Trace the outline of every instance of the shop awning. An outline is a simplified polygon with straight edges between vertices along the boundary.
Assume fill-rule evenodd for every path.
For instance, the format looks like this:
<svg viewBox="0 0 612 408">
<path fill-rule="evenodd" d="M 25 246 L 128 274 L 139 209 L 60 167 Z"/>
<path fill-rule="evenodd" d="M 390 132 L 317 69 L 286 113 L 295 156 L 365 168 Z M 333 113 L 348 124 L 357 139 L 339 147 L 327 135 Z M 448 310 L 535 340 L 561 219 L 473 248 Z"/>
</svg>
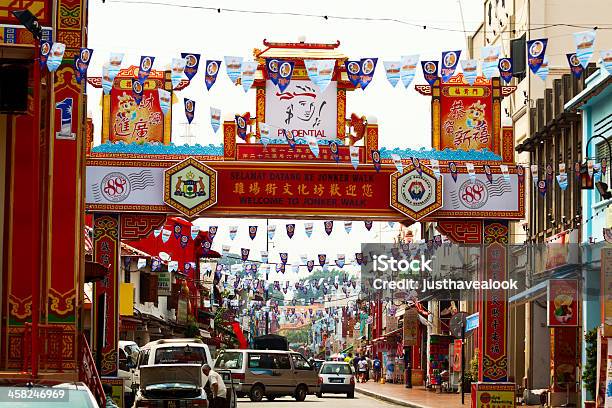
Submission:
<svg viewBox="0 0 612 408">
<path fill-rule="evenodd" d="M 109 271 L 107 267 L 99 263 L 91 261 L 85 261 L 85 282 L 89 283 L 103 280 L 107 275 Z"/>
</svg>

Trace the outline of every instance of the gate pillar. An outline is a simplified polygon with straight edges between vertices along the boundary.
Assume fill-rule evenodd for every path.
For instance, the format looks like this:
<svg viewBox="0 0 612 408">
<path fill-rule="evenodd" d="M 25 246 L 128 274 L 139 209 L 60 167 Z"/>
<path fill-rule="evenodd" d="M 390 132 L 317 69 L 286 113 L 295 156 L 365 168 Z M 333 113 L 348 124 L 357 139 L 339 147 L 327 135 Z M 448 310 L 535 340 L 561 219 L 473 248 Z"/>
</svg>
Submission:
<svg viewBox="0 0 612 408">
<path fill-rule="evenodd" d="M 93 227 L 94 231 L 93 244 L 95 261 L 107 267 L 109 272 L 104 279 L 95 283 L 93 294 L 93 322 L 92 326 L 93 344 L 96 362 L 101 376 L 116 376 L 118 367 L 119 311 L 118 307 L 119 297 L 120 250 L 120 214 L 95 213 L 93 217 Z"/>
</svg>

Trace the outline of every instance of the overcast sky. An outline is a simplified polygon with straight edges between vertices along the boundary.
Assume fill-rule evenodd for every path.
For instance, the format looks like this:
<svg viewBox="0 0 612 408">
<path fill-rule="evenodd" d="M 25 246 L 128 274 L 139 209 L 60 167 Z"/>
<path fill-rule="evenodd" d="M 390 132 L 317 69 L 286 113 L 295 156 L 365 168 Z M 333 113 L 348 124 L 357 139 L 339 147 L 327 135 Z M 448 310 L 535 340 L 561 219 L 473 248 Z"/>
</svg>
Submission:
<svg viewBox="0 0 612 408">
<path fill-rule="evenodd" d="M 307 42 L 341 42 L 340 51 L 351 58 L 378 57 L 379 61 L 373 81 L 365 91 L 357 90 L 347 95 L 347 117 L 352 112 L 378 118 L 380 147 L 430 147 L 430 106 L 428 98 L 417 93 L 412 85 L 407 90 L 399 83 L 394 90 L 386 80 L 382 60 L 399 60 L 402 55 L 420 54 L 422 59 L 439 59 L 441 51 L 465 49 L 465 33 L 418 28 L 404 24 L 389 22 L 342 20 L 280 15 L 244 14 L 225 11 L 219 13 L 198 9 L 139 3 L 128 4 L 130 0 L 96 0 L 89 3 L 89 47 L 94 49 L 89 75 L 98 77 L 111 52 L 125 52 L 124 66 L 138 65 L 141 55 L 155 56 L 154 69 L 167 69 L 172 58 L 180 57 L 181 52 L 201 53 L 203 59 L 222 59 L 227 55 L 253 59 L 253 48 L 263 48 L 263 39 L 278 42 L 296 42 L 300 36 L 305 36 Z M 315 0 L 307 2 L 256 1 L 214 1 L 164 0 L 173 5 L 194 5 L 265 11 L 399 19 L 422 25 L 463 29 L 457 0 L 431 0 L 424 2 L 388 0 L 368 1 L 343 1 Z M 179 143 L 221 144 L 221 130 L 215 135 L 210 127 L 209 106 L 221 108 L 225 117 L 248 111 L 255 113 L 255 90 L 246 92 L 232 84 L 223 68 L 211 92 L 205 91 L 201 62 L 200 71 L 186 89 L 176 94 L 181 103 L 174 106 L 173 142 Z M 338 253 L 345 253 L 348 258 L 359 252 L 361 242 L 391 242 L 400 224 L 391 229 L 386 223 L 375 224 L 370 233 L 366 231 L 362 222 L 354 222 L 352 235 L 346 235 L 342 221 L 335 222 L 333 235 L 329 237 L 324 233 L 322 221 L 316 221 L 312 239 L 305 239 L 303 222 L 298 220 L 294 240 L 288 240 L 285 229 L 286 220 L 272 222 L 278 224 L 274 246 L 270 247 L 270 262 L 278 262 L 278 252 L 289 252 L 290 262 L 298 262 L 300 253 L 306 253 L 311 260 L 321 253 L 327 253 L 329 259 L 335 260 Z M 221 244 L 232 244 L 232 252 L 239 252 L 241 247 L 250 247 L 255 259 L 259 259 L 259 252 L 265 249 L 265 220 L 201 220 L 197 223 L 204 227 L 220 225 L 214 248 L 221 252 Z M 94 118 L 96 143 L 100 141 L 101 90 L 88 86 L 89 110 Z M 466 27 L 473 30 L 482 19 L 482 2 L 477 0 L 462 1 Z M 195 118 L 190 130 L 194 140 L 185 139 L 186 123 L 182 101 L 185 96 L 196 101 Z M 240 225 L 239 235 L 234 242 L 227 237 L 229 225 Z M 248 225 L 258 225 L 258 238 L 252 242 L 248 236 Z M 414 83 L 425 83 L 419 68 Z"/>
</svg>

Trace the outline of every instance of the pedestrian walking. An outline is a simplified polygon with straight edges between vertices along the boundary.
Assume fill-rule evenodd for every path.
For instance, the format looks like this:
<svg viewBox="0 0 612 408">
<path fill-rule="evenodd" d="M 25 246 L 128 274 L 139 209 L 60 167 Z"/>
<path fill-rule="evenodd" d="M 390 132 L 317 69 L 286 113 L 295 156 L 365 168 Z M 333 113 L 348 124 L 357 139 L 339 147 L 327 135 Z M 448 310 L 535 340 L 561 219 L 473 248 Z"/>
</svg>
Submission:
<svg viewBox="0 0 612 408">
<path fill-rule="evenodd" d="M 366 381 L 366 376 L 368 364 L 366 358 L 361 358 L 358 363 L 358 367 L 359 377 L 358 382 L 365 383 Z"/>
<path fill-rule="evenodd" d="M 359 370 L 359 364 L 360 358 L 358 353 L 356 353 L 355 356 L 352 361 L 352 365 L 354 373 L 358 376 Z"/>
<path fill-rule="evenodd" d="M 379 356 L 375 356 L 375 357 L 372 364 L 373 368 L 374 380 L 376 383 L 380 382 L 381 376 L 381 369 L 382 367 L 381 362 L 378 357 Z"/>
<path fill-rule="evenodd" d="M 366 354 L 367 369 L 366 371 L 365 380 L 366 382 L 369 381 L 370 377 L 370 373 L 372 369 L 372 361 L 368 354 L 367 356 Z"/>
<path fill-rule="evenodd" d="M 395 367 L 392 359 L 389 359 L 389 360 L 386 367 L 387 372 L 386 374 L 386 378 L 387 382 L 393 382 L 393 378 L 394 370 Z"/>
</svg>

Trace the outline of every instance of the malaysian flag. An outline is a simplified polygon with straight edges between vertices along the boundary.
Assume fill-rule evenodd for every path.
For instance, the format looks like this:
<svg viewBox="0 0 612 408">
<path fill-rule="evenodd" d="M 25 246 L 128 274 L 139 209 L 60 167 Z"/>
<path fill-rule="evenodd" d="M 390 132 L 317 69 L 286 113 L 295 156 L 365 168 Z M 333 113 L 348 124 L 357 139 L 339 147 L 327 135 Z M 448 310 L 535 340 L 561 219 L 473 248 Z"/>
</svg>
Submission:
<svg viewBox="0 0 612 408">
<path fill-rule="evenodd" d="M 93 230 L 91 227 L 85 226 L 84 231 L 85 244 L 84 246 L 86 255 L 87 254 L 91 254 L 93 251 Z"/>
</svg>

